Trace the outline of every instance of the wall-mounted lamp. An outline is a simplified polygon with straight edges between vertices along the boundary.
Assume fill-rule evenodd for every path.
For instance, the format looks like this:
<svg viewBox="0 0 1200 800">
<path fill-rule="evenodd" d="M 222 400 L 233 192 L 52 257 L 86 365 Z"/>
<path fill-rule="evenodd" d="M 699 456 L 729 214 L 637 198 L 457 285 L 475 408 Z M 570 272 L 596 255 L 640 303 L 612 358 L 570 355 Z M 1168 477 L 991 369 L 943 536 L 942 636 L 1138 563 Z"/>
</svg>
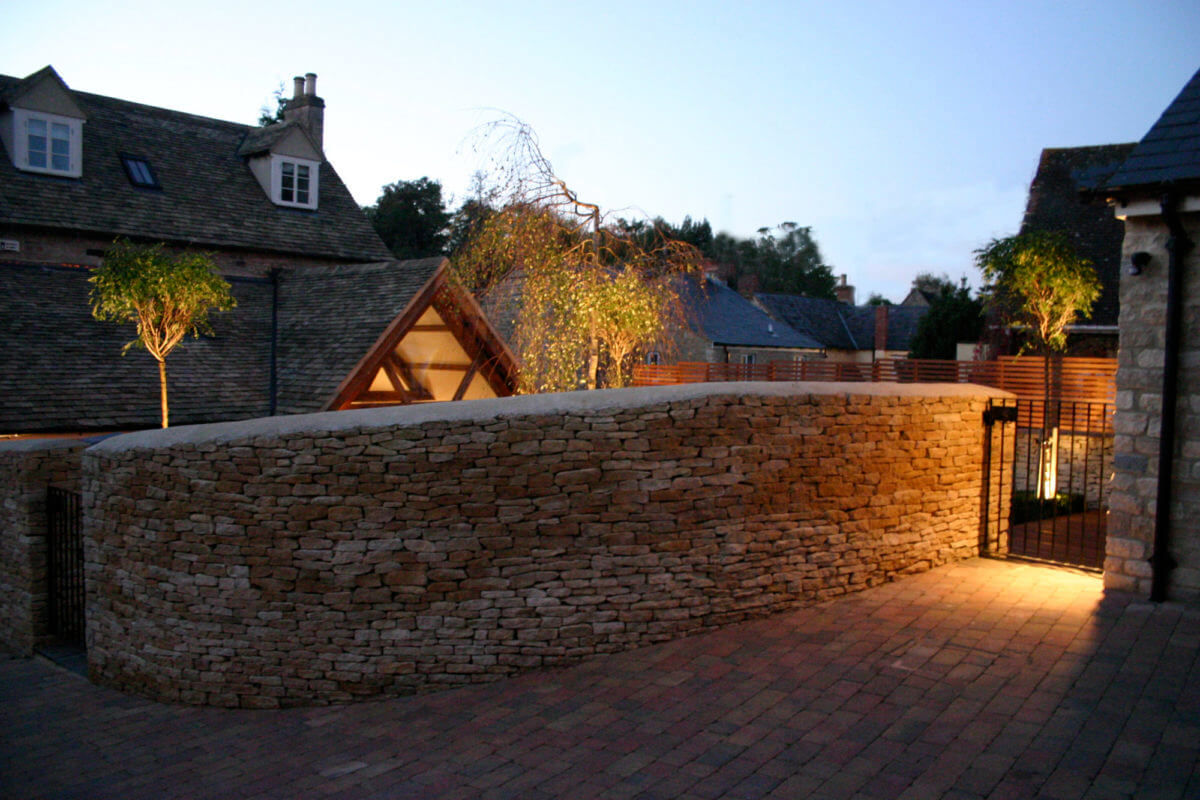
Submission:
<svg viewBox="0 0 1200 800">
<path fill-rule="evenodd" d="M 1137 251 L 1132 254 L 1130 263 L 1128 270 L 1128 275 L 1139 275 L 1150 262 L 1152 257 L 1150 253 L 1143 251 Z"/>
</svg>

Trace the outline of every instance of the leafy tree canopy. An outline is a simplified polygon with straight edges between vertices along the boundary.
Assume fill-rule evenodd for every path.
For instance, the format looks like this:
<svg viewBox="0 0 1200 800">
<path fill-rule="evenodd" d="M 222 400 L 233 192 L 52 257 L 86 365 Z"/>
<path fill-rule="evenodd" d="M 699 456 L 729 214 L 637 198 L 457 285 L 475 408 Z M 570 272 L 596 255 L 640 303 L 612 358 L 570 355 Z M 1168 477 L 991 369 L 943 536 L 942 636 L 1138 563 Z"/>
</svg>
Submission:
<svg viewBox="0 0 1200 800">
<path fill-rule="evenodd" d="M 674 280 L 698 268 L 702 257 L 692 245 L 671 238 L 655 225 L 617 221 L 608 225 L 599 206 L 585 201 L 554 171 L 528 125 L 510 116 L 483 127 L 484 144 L 498 148 L 490 186 L 478 181 L 476 202 L 463 205 L 454 226 L 465 243 L 454 250 L 453 274 L 463 286 L 481 297 L 516 295 L 513 345 L 521 360 L 520 389 L 528 393 L 625 385 L 634 354 L 661 340 L 669 325 L 682 314 Z"/>
<path fill-rule="evenodd" d="M 831 269 L 824 261 L 810 227 L 799 225 L 793 222 L 784 222 L 774 228 L 759 228 L 757 239 L 740 239 L 724 233 L 717 234 L 707 255 L 723 268 L 731 285 L 736 289 L 740 279 L 749 276 L 756 276 L 758 290 L 764 292 L 797 294 L 834 299 L 836 282 Z"/>
<path fill-rule="evenodd" d="M 102 266 L 95 270 L 89 281 L 92 285 L 90 299 L 93 316 L 98 320 L 135 324 L 137 336 L 123 347 L 122 355 L 135 345 L 146 349 L 159 365 L 161 397 L 162 427 L 168 426 L 167 381 L 165 359 L 187 336 L 210 331 L 208 316 L 210 310 L 228 310 L 236 305 L 228 283 L 216 273 L 208 256 L 196 253 L 166 254 L 161 245 L 135 245 L 119 239 L 105 254 Z"/>
<path fill-rule="evenodd" d="M 983 326 L 983 303 L 979 298 L 971 298 L 965 276 L 957 288 L 947 279 L 941 282 L 929 309 L 921 319 L 911 342 L 910 357 L 915 358 L 940 359 L 953 359 L 957 357 L 957 342 L 977 342 Z"/>
<path fill-rule="evenodd" d="M 268 104 L 264 104 L 260 109 L 259 117 L 257 123 L 261 127 L 265 127 L 274 123 L 283 121 L 284 115 L 288 100 L 284 93 L 284 84 L 280 83 L 276 89 L 272 94 L 274 109 Z"/>
<path fill-rule="evenodd" d="M 866 306 L 877 306 L 881 305 L 890 306 L 894 304 L 882 295 L 878 293 L 873 292 L 868 298 L 866 302 Z"/>
<path fill-rule="evenodd" d="M 1100 282 L 1090 262 L 1077 254 L 1064 234 L 1053 232 L 1034 232 L 993 240 L 976 252 L 976 263 L 987 283 L 986 302 L 1008 323 L 1028 326 L 1045 352 L 1065 349 L 1067 328 L 1079 317 L 1088 315 L 1101 290 Z"/>
<path fill-rule="evenodd" d="M 384 186 L 381 195 L 374 205 L 365 207 L 364 211 L 378 234 L 395 257 L 401 259 L 430 257 L 444 254 L 448 245 L 451 216 L 443 205 L 441 182 L 424 177 L 414 181 L 401 181 Z"/>
</svg>

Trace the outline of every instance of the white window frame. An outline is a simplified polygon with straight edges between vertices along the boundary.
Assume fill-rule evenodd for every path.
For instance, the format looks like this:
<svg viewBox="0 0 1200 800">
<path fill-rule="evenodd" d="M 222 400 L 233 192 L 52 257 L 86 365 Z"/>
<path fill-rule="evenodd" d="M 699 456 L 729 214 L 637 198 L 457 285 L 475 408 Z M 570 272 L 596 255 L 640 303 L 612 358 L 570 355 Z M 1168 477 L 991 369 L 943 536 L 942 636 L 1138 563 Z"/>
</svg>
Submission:
<svg viewBox="0 0 1200 800">
<path fill-rule="evenodd" d="M 66 177 L 80 177 L 82 173 L 82 120 L 64 116 L 15 108 L 13 114 L 14 166 L 23 171 Z M 29 133 L 28 129 L 30 121 L 39 121 L 45 123 L 47 130 L 47 166 L 35 166 L 30 163 L 29 154 Z M 68 130 L 68 169 L 55 169 L 53 165 L 53 140 L 50 134 L 54 125 L 65 126 Z"/>
<path fill-rule="evenodd" d="M 278 205 L 297 208 L 314 209 L 318 208 L 319 194 L 319 170 L 320 162 L 291 156 L 273 155 L 271 159 L 271 189 L 272 201 Z M 309 196 L 307 202 L 300 202 L 294 199 L 285 200 L 283 195 L 284 165 L 289 165 L 295 168 L 303 167 L 308 169 L 309 177 Z"/>
</svg>

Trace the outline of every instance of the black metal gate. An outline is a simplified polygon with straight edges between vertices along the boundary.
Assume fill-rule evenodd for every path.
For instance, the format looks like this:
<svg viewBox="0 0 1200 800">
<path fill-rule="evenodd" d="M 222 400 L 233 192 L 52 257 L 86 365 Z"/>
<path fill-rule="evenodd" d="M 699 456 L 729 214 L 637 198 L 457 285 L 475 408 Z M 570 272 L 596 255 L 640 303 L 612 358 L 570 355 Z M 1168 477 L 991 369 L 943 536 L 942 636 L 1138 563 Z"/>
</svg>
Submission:
<svg viewBox="0 0 1200 800">
<path fill-rule="evenodd" d="M 47 495 L 47 530 L 48 603 L 50 630 L 55 637 L 64 642 L 83 645 L 85 636 L 84 619 L 85 595 L 83 546 L 81 530 L 80 497 L 79 493 L 55 487 L 49 487 Z"/>
<path fill-rule="evenodd" d="M 1078 401 L 1015 401 L 994 401 L 985 418 L 988 429 L 985 444 L 985 493 L 982 524 L 984 549 L 989 551 L 1101 570 L 1105 554 L 1107 487 L 1113 447 L 1113 405 Z M 1011 487 L 1011 494 L 1003 505 L 996 499 Z M 1006 435 L 996 436 L 998 422 Z"/>
</svg>

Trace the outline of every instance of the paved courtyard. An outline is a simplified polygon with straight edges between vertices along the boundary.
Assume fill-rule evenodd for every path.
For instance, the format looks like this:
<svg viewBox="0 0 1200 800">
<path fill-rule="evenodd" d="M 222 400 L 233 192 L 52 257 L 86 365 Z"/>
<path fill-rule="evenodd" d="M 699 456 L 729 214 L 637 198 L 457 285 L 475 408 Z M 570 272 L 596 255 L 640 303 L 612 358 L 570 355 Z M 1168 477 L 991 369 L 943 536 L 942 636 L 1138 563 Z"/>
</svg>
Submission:
<svg viewBox="0 0 1200 800">
<path fill-rule="evenodd" d="M 815 607 L 692 638 L 477 687 L 347 706 L 277 711 L 228 711 L 163 705 L 105 690 L 41 659 L 0 659 L 0 797 L 156 798 L 166 797 L 523 798 L 1197 798 L 1200 790 L 1200 609 L 1102 596 L 1098 578 L 1062 569 L 979 559 L 935 570 Z"/>
</svg>

